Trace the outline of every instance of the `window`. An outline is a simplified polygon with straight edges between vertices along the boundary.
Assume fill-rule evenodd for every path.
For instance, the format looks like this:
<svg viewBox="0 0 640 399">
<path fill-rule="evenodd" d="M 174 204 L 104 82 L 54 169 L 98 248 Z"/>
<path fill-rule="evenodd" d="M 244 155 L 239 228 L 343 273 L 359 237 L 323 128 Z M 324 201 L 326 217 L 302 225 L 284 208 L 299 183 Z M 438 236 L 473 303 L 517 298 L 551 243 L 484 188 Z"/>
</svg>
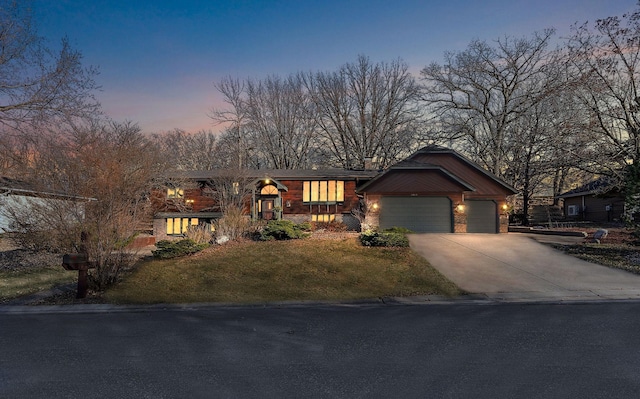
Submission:
<svg viewBox="0 0 640 399">
<path fill-rule="evenodd" d="M 567 209 L 567 212 L 568 216 L 578 216 L 579 214 L 579 205 L 569 205 Z"/>
<path fill-rule="evenodd" d="M 344 202 L 344 181 L 328 180 L 330 181 L 323 180 L 325 181 L 303 181 L 303 203 L 327 203 Z"/>
<path fill-rule="evenodd" d="M 199 221 L 198 218 L 167 218 L 167 235 L 179 235 L 184 234 L 187 230 L 189 226 L 193 226 L 198 225 Z"/>
<path fill-rule="evenodd" d="M 260 192 L 261 195 L 276 195 L 278 194 L 278 190 L 276 186 L 272 185 L 267 185 L 263 187 L 262 188 Z"/>
<path fill-rule="evenodd" d="M 184 190 L 180 188 L 171 188 L 167 189 L 167 198 L 171 198 L 176 199 L 176 198 L 180 199 L 184 198 Z"/>
<path fill-rule="evenodd" d="M 335 221 L 335 215 L 333 214 L 316 214 L 312 215 L 312 221 L 315 222 L 331 222 Z"/>
</svg>

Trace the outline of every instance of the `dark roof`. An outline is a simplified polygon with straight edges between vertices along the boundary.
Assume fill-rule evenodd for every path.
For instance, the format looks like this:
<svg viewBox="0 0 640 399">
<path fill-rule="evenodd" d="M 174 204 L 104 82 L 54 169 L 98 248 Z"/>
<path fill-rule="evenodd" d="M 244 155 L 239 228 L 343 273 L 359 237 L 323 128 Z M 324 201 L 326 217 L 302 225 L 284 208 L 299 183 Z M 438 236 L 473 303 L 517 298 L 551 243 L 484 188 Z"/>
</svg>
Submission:
<svg viewBox="0 0 640 399">
<path fill-rule="evenodd" d="M 436 145 L 430 145 L 422 148 L 418 150 L 413 154 L 406 159 L 410 159 L 420 154 L 429 154 L 438 153 L 449 154 L 453 155 L 469 165 L 487 176 L 506 189 L 510 191 L 514 194 L 518 193 L 518 191 L 500 178 L 496 176 L 479 165 L 473 161 L 454 150 L 442 146 Z"/>
<path fill-rule="evenodd" d="M 293 170 L 281 169 L 256 169 L 237 171 L 218 169 L 217 170 L 195 171 L 181 171 L 173 173 L 168 177 L 181 178 L 187 178 L 197 180 L 207 180 L 222 176 L 229 176 L 234 173 L 243 176 L 254 178 L 268 177 L 280 180 L 328 179 L 371 179 L 380 172 L 372 170 L 321 169 L 297 169 Z"/>
<path fill-rule="evenodd" d="M 24 191 L 33 191 L 31 192 L 40 191 L 34 185 L 24 181 L 19 180 L 6 177 L 0 177 L 0 190 Z"/>
<path fill-rule="evenodd" d="M 475 188 L 468 183 L 462 180 L 439 165 L 432 164 L 415 161 L 410 159 L 406 159 L 395 164 L 383 172 L 356 189 L 359 194 L 367 190 L 366 189 L 392 171 L 403 170 L 434 170 L 443 174 L 469 191 L 475 191 Z"/>
<path fill-rule="evenodd" d="M 618 189 L 612 178 L 605 176 L 592 181 L 588 183 L 568 191 L 564 193 L 557 196 L 557 198 L 567 198 L 586 195 L 593 195 L 604 194 L 611 191 Z"/>
<path fill-rule="evenodd" d="M 51 190 L 47 188 L 44 188 L 28 182 L 11 178 L 0 176 L 0 192 L 6 194 L 12 194 L 25 196 L 44 197 L 61 197 L 74 200 L 95 200 L 92 198 L 71 195 L 58 190 Z"/>
</svg>

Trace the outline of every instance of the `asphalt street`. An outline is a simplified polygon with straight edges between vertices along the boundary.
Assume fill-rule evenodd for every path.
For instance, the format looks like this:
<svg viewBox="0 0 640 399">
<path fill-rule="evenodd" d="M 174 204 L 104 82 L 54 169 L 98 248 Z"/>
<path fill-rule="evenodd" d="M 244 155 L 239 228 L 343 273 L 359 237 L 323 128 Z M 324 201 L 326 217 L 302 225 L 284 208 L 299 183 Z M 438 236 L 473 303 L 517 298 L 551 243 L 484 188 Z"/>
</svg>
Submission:
<svg viewBox="0 0 640 399">
<path fill-rule="evenodd" d="M 38 308 L 30 312 L 14 312 L 0 309 L 0 398 L 12 398 L 420 398 L 635 398 L 640 390 L 640 301 L 566 304 L 475 303 L 415 305 L 401 304 L 305 305 L 255 307 L 129 308 L 107 307 L 97 311 L 81 311 L 88 308 Z"/>
</svg>

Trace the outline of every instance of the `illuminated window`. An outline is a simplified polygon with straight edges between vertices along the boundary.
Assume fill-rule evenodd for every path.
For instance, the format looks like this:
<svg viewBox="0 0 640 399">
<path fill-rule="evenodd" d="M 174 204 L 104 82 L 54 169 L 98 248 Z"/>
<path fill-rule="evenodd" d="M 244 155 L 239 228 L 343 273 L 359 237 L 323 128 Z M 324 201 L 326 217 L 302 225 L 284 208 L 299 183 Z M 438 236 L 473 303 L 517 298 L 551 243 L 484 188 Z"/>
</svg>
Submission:
<svg viewBox="0 0 640 399">
<path fill-rule="evenodd" d="M 312 181 L 311 184 L 311 190 L 310 201 L 313 202 L 318 202 L 319 200 L 319 181 Z"/>
<path fill-rule="evenodd" d="M 179 235 L 184 234 L 187 230 L 189 226 L 196 226 L 199 222 L 198 218 L 167 218 L 167 235 Z"/>
<path fill-rule="evenodd" d="M 312 221 L 315 222 L 331 222 L 335 220 L 335 215 L 333 214 L 316 214 L 312 215 Z"/>
<path fill-rule="evenodd" d="M 185 198 L 184 197 L 184 190 L 180 188 L 171 188 L 167 189 L 167 198 L 174 199 L 178 198 L 179 199 Z"/>
<path fill-rule="evenodd" d="M 278 190 L 276 186 L 272 185 L 267 185 L 263 187 L 262 188 L 260 192 L 261 195 L 276 195 L 278 194 Z"/>
<path fill-rule="evenodd" d="M 233 182 L 232 187 L 234 196 L 239 194 L 239 183 L 237 182 Z"/>
<path fill-rule="evenodd" d="M 328 181 L 303 181 L 303 202 L 307 203 L 311 202 L 331 203 L 344 201 L 344 181 L 337 181 L 332 180 Z"/>
</svg>

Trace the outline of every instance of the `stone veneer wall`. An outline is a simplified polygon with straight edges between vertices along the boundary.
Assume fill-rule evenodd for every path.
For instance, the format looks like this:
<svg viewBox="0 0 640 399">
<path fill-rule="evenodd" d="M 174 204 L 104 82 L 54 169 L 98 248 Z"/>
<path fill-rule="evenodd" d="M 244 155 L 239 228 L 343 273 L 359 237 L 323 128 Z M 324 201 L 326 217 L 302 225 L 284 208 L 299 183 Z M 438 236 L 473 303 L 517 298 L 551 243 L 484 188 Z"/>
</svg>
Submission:
<svg viewBox="0 0 640 399">
<path fill-rule="evenodd" d="M 465 211 L 461 212 L 458 211 L 455 204 L 453 204 L 454 226 L 454 232 L 457 233 L 466 233 L 467 231 L 467 214 Z"/>
<path fill-rule="evenodd" d="M 509 222 L 509 217 L 507 213 L 501 212 L 499 218 L 499 232 L 502 233 L 506 233 L 508 232 Z"/>
</svg>

